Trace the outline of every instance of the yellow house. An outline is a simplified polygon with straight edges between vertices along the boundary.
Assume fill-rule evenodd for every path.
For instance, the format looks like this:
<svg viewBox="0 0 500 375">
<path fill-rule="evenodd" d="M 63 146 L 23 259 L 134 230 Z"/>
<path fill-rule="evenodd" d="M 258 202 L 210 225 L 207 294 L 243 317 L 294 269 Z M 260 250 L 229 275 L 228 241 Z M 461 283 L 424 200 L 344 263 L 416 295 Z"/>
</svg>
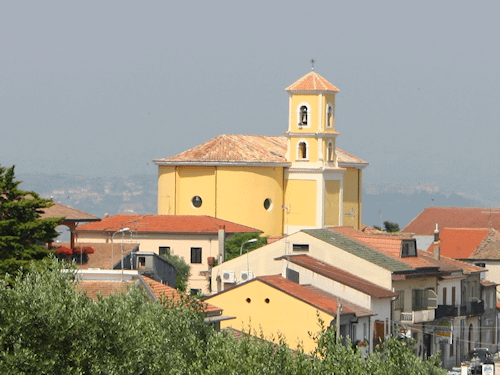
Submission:
<svg viewBox="0 0 500 375">
<path fill-rule="evenodd" d="M 153 160 L 158 166 L 158 215 L 208 215 L 260 229 L 269 237 L 292 233 L 302 229 L 321 228 L 334 225 L 345 225 L 360 229 L 362 217 L 362 171 L 369 163 L 335 147 L 338 133 L 335 124 L 335 95 L 339 90 L 316 72 L 312 71 L 285 89 L 289 94 L 288 129 L 283 136 L 234 135 L 224 134 L 173 157 Z"/>
<path fill-rule="evenodd" d="M 210 297 L 206 301 L 221 307 L 227 315 L 233 316 L 237 318 L 221 322 L 221 328 L 230 327 L 257 335 L 263 334 L 266 339 L 270 340 L 277 339 L 279 335 L 283 336 L 290 347 L 294 349 L 301 345 L 306 353 L 314 350 L 316 344 L 310 333 L 316 334 L 319 330 L 318 318 L 322 319 L 326 326 L 334 325 L 337 314 L 337 303 L 334 299 L 328 298 L 305 286 L 299 285 L 278 275 L 259 277 L 229 290 Z M 346 327 L 342 333 L 348 335 L 350 322 L 356 318 L 356 310 L 343 304 L 340 320 L 341 326 Z M 366 314 L 360 319 L 366 319 L 370 314 Z"/>
</svg>

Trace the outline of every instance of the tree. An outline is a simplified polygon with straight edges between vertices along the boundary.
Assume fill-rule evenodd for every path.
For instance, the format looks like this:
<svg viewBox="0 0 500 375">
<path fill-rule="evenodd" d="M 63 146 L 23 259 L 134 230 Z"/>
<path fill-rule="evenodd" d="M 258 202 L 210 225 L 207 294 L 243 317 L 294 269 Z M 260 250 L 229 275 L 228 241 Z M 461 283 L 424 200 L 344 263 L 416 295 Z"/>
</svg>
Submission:
<svg viewBox="0 0 500 375">
<path fill-rule="evenodd" d="M 247 241 L 251 239 L 257 239 L 256 243 L 249 243 L 245 245 L 243 251 L 244 253 L 249 252 L 255 249 L 263 246 L 267 244 L 267 237 L 259 237 L 259 232 L 254 232 L 252 233 L 236 233 L 230 238 L 225 242 L 225 261 L 232 259 L 240 255 L 241 245 Z"/>
<path fill-rule="evenodd" d="M 186 291 L 187 287 L 188 280 L 190 275 L 191 266 L 184 261 L 184 259 L 179 256 L 171 254 L 164 254 L 163 256 L 169 261 L 176 267 L 176 280 L 175 285 L 178 290 L 182 291 Z"/>
<path fill-rule="evenodd" d="M 52 251 L 42 246 L 46 243 L 51 242 L 57 235 L 55 228 L 62 218 L 40 218 L 43 208 L 51 207 L 52 201 L 48 199 L 42 199 L 37 193 L 20 190 L 18 186 L 22 181 L 15 181 L 14 172 L 14 167 L 6 168 L 0 166 L 0 277 L 8 272 L 12 274 L 19 269 L 28 267 L 31 261 L 39 261 L 49 255 Z"/>
<path fill-rule="evenodd" d="M 400 230 L 399 225 L 396 223 L 395 223 L 388 221 L 384 221 L 384 227 L 386 232 L 399 232 Z"/>
<path fill-rule="evenodd" d="M 379 346 L 378 350 L 363 359 L 361 353 L 350 345 L 345 347 L 337 343 L 334 329 L 322 327 L 317 336 L 318 349 L 310 355 L 299 349 L 294 352 L 287 346 L 284 338 L 278 335 L 275 342 L 247 334 L 238 340 L 230 333 L 216 331 L 205 322 L 200 303 L 186 296 L 177 301 L 166 294 L 158 301 L 148 300 L 145 293 L 137 288 L 131 288 L 126 294 L 114 295 L 93 301 L 75 288 L 76 276 L 74 267 L 51 257 L 24 274 L 18 273 L 12 286 L 8 289 L 6 280 L 0 280 L 0 374 L 126 374 L 193 374 L 197 375 L 228 374 L 354 374 L 367 375 L 446 374 L 439 366 L 439 355 L 426 362 L 413 355 L 413 342 L 391 339 Z"/>
</svg>

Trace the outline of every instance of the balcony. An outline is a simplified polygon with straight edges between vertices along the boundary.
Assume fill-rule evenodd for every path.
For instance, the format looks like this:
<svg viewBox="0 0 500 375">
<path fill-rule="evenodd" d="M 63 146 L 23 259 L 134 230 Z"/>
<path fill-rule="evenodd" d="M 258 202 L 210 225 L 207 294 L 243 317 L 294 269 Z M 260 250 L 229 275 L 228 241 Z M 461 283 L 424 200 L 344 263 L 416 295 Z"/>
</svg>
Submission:
<svg viewBox="0 0 500 375">
<path fill-rule="evenodd" d="M 484 312 L 484 301 L 473 301 L 465 303 L 459 306 L 447 305 L 439 305 L 436 310 L 435 314 L 435 318 L 437 319 L 445 317 L 454 317 L 472 315 L 482 315 Z"/>
<path fill-rule="evenodd" d="M 424 310 L 408 312 L 401 312 L 400 317 L 401 324 L 402 323 L 410 324 L 428 322 L 435 320 L 435 311 L 436 310 L 433 309 L 429 310 Z"/>
</svg>

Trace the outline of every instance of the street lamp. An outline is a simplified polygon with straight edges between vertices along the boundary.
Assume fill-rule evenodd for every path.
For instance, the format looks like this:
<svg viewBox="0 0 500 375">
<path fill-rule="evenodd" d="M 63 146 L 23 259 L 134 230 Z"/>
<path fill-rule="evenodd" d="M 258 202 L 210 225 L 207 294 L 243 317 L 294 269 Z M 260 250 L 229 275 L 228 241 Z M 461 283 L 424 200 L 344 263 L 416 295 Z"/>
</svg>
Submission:
<svg viewBox="0 0 500 375">
<path fill-rule="evenodd" d="M 123 243 L 124 233 L 126 232 L 130 232 L 130 228 L 124 228 L 114 232 L 111 239 L 112 249 L 112 268 L 113 270 L 114 262 L 114 242 L 113 242 L 115 234 L 121 233 L 122 235 L 122 246 L 123 247 Z M 124 249 L 122 247 L 122 252 L 123 250 Z"/>
<path fill-rule="evenodd" d="M 242 250 L 244 245 L 248 243 L 254 243 L 258 241 L 256 240 L 258 239 L 255 238 L 251 239 L 245 242 L 241 245 L 240 252 L 240 257 L 242 254 Z M 248 249 L 247 252 L 248 254 Z"/>
<path fill-rule="evenodd" d="M 248 243 L 253 243 L 257 242 L 257 238 L 253 238 L 245 242 L 241 245 L 240 251 L 240 255 L 242 255 L 242 250 L 244 245 Z M 246 252 L 247 258 L 247 274 L 249 274 L 249 264 L 248 247 Z"/>
</svg>

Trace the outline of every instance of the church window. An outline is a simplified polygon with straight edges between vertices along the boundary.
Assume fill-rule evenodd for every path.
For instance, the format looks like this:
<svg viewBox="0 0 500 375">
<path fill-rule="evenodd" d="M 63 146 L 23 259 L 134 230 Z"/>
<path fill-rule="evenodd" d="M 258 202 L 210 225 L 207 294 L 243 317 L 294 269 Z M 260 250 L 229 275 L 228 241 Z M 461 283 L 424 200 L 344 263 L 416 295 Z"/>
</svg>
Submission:
<svg viewBox="0 0 500 375">
<path fill-rule="evenodd" d="M 306 142 L 304 141 L 300 141 L 297 146 L 298 147 L 297 151 L 298 155 L 297 154 L 297 159 L 303 160 L 307 160 L 308 158 L 308 146 Z"/>
<path fill-rule="evenodd" d="M 310 109 L 308 104 L 306 103 L 302 103 L 298 106 L 297 113 L 297 121 L 299 126 L 308 126 L 310 123 Z"/>
<path fill-rule="evenodd" d="M 202 201 L 201 197 L 197 196 L 194 196 L 192 199 L 192 203 L 195 208 L 197 208 L 201 207 L 202 203 Z"/>
<path fill-rule="evenodd" d="M 267 198 L 264 201 L 264 208 L 267 210 L 271 210 L 272 206 L 272 202 L 271 199 Z"/>
<path fill-rule="evenodd" d="M 329 162 L 333 162 L 334 160 L 334 151 L 333 142 L 331 141 L 329 141 L 327 147 L 327 161 Z"/>
<path fill-rule="evenodd" d="M 326 124 L 328 128 L 331 128 L 333 125 L 333 107 L 331 103 L 329 103 L 327 107 L 327 111 Z"/>
</svg>

